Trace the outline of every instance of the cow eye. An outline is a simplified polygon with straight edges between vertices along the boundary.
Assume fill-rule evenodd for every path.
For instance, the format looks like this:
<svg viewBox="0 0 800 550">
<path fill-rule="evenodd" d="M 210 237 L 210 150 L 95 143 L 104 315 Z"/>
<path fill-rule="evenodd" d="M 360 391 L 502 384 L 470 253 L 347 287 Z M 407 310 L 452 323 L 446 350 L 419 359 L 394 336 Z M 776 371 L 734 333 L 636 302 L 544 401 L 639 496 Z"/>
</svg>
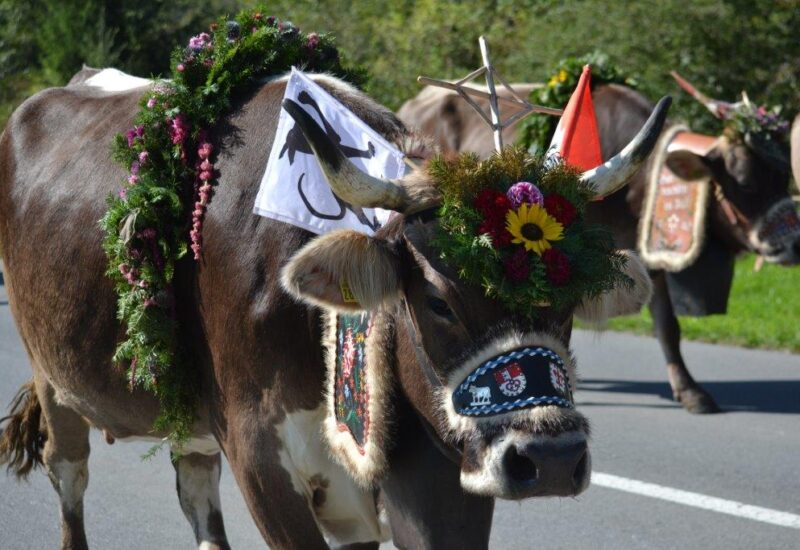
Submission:
<svg viewBox="0 0 800 550">
<path fill-rule="evenodd" d="M 434 296 L 427 296 L 427 303 L 430 309 L 437 315 L 446 319 L 451 320 L 455 318 L 453 311 L 451 310 L 446 301 Z"/>
</svg>

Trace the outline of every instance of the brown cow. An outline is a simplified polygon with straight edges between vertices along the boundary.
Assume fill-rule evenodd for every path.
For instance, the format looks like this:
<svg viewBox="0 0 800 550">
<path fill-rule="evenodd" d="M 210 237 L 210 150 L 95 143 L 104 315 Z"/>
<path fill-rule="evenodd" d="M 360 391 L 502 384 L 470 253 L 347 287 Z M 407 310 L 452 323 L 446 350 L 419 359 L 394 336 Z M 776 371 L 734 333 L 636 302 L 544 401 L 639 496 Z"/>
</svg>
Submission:
<svg viewBox="0 0 800 550">
<path fill-rule="evenodd" d="M 792 266 L 800 261 L 800 236 L 792 233 L 790 242 L 780 235 L 764 235 L 758 227 L 769 213 L 788 208 L 788 188 L 789 166 L 781 151 L 766 151 L 753 142 L 745 144 L 735 143 L 723 136 L 713 141 L 709 151 L 702 157 L 691 151 L 676 151 L 685 160 L 691 160 L 692 167 L 710 174 L 735 212 L 738 219 L 736 224 L 719 201 L 709 201 L 709 235 L 706 246 L 718 256 L 709 261 L 720 265 L 713 273 L 708 271 L 708 265 L 682 273 L 683 281 L 661 271 L 650 272 L 655 290 L 650 305 L 655 331 L 667 361 L 669 379 L 674 398 L 692 413 L 711 413 L 719 410 L 713 398 L 693 380 L 680 353 L 680 329 L 673 305 L 675 289 L 670 287 L 688 279 L 695 285 L 704 285 L 702 292 L 714 292 L 708 285 L 723 287 L 726 300 L 732 274 L 734 253 L 747 250 L 757 252 L 771 262 Z M 419 95 L 405 103 L 398 112 L 399 118 L 408 125 L 437 137 L 437 143 L 447 152 L 473 151 L 484 157 L 494 150 L 492 134 L 477 113 L 452 91 L 427 87 Z M 599 85 L 593 92 L 594 105 L 600 135 L 603 159 L 617 154 L 646 119 L 653 105 L 640 94 L 623 85 Z M 612 226 L 617 244 L 620 248 L 636 249 L 641 208 L 645 192 L 649 162 L 632 180 L 627 188 L 590 207 L 586 217 Z M 797 157 L 800 152 L 800 126 L 796 121 L 793 135 L 796 173 L 800 173 Z M 511 129 L 506 137 L 507 142 L 514 142 L 514 133 Z M 719 281 L 712 281 L 718 271 L 724 272 Z M 529 89 L 520 85 L 520 92 Z"/>
<path fill-rule="evenodd" d="M 218 495 L 220 450 L 224 452 L 259 530 L 272 548 L 315 548 L 386 539 L 378 514 L 377 492 L 356 484 L 331 457 L 320 435 L 324 414 L 325 375 L 319 304 L 345 308 L 339 282 L 346 279 L 358 303 L 386 320 L 385 376 L 393 380 L 391 447 L 388 465 L 377 486 L 398 547 L 487 547 L 495 497 L 520 499 L 532 496 L 577 494 L 586 488 L 590 474 L 587 421 L 573 408 L 537 406 L 485 418 L 461 417 L 441 396 L 486 356 L 525 345 L 546 344 L 565 359 L 572 382 L 576 377 L 568 349 L 573 313 L 543 310 L 535 322 L 520 319 L 441 263 L 427 241 L 436 217 L 411 215 L 437 205 L 438 193 L 423 170 L 394 183 L 360 175 L 308 116 L 288 105 L 314 149 L 337 195 L 355 206 L 389 206 L 399 214 L 373 238 L 350 231 L 315 237 L 303 229 L 250 214 L 275 132 L 286 80 L 274 79 L 256 89 L 218 129 L 220 181 L 205 221 L 203 261 L 179 263 L 175 280 L 180 337 L 200 380 L 199 413 L 193 436 L 175 463 L 180 504 L 202 548 L 227 548 Z M 10 306 L 31 360 L 34 382 L 22 390 L 0 440 L 0 459 L 24 474 L 41 459 L 60 497 L 63 548 L 86 548 L 82 498 L 88 482 L 89 429 L 94 426 L 119 439 L 163 436 L 151 430 L 159 408 L 152 394 L 129 390 L 122 367 L 111 360 L 122 333 L 97 223 L 125 173 L 108 155 L 113 135 L 131 126 L 143 88 L 111 93 L 82 83 L 38 93 L 14 113 L 0 140 L 0 232 Z M 387 110 L 339 80 L 317 74 L 314 79 L 388 139 L 406 138 L 404 126 Z M 662 126 L 667 108 L 662 106 L 635 141 L 633 151 L 590 175 L 600 193 L 616 189 L 643 162 Z M 635 287 L 606 294 L 584 307 L 623 312 L 642 306 L 650 292 L 642 264 L 632 256 L 627 266 Z"/>
</svg>

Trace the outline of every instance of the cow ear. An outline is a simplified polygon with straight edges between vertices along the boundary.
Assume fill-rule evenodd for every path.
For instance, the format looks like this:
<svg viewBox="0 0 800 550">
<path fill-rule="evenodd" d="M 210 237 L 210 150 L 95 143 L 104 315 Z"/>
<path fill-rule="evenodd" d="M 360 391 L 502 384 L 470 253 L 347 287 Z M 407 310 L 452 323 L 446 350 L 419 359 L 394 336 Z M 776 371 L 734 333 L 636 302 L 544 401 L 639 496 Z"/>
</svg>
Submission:
<svg viewBox="0 0 800 550">
<path fill-rule="evenodd" d="M 669 153 L 666 160 L 667 167 L 680 178 L 687 181 L 690 181 L 707 178 L 711 176 L 710 170 L 706 162 L 704 157 L 694 152 L 686 150 L 676 150 Z"/>
<path fill-rule="evenodd" d="M 622 250 L 621 253 L 627 257 L 624 272 L 633 282 L 633 287 L 619 286 L 592 299 L 583 301 L 576 310 L 575 315 L 580 319 L 594 325 L 601 326 L 610 318 L 637 313 L 643 306 L 649 302 L 652 295 L 652 281 L 644 264 L 637 254 L 629 250 Z"/>
<path fill-rule="evenodd" d="M 398 253 L 385 241 L 350 230 L 339 230 L 316 238 L 302 248 L 291 258 L 282 271 L 281 282 L 284 289 L 299 300 L 315 305 L 343 311 L 376 310 L 397 300 L 400 294 L 400 265 Z"/>
</svg>

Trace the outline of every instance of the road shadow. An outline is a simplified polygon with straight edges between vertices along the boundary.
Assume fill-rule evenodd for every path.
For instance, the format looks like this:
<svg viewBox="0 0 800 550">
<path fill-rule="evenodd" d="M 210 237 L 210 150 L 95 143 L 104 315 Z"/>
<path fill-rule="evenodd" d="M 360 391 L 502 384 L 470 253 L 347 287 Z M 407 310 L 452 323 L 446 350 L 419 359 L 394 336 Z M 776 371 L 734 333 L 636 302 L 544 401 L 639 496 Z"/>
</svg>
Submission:
<svg viewBox="0 0 800 550">
<path fill-rule="evenodd" d="M 800 380 L 746 380 L 742 381 L 706 381 L 702 385 L 715 399 L 724 412 L 752 412 L 794 414 L 800 414 Z M 601 392 L 654 395 L 672 402 L 671 388 L 667 382 L 651 382 L 601 379 L 584 379 L 578 384 L 578 389 L 583 392 Z"/>
</svg>

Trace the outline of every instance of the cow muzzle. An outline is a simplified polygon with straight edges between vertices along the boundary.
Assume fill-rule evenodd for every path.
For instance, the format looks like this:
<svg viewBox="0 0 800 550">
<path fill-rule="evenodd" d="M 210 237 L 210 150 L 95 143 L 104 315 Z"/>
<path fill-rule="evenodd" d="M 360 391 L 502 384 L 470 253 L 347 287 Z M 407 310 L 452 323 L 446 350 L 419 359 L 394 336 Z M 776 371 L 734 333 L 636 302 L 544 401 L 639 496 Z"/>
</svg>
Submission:
<svg viewBox="0 0 800 550">
<path fill-rule="evenodd" d="M 588 446 L 588 422 L 574 408 L 572 389 L 575 372 L 572 356 L 559 340 L 547 334 L 512 334 L 489 345 L 450 376 L 447 392 L 441 396 L 451 434 L 462 443 L 461 485 L 464 489 L 476 494 L 509 499 L 521 499 L 536 496 L 573 496 L 584 490 L 589 482 L 591 462 Z"/>
<path fill-rule="evenodd" d="M 585 490 L 589 483 L 591 470 L 591 457 L 588 446 L 587 435 L 581 431 L 569 431 L 556 436 L 549 436 L 517 430 L 509 430 L 484 444 L 480 441 L 471 441 L 465 445 L 461 474 L 461 484 L 464 489 L 473 493 L 500 498 L 517 500 L 532 497 L 555 496 L 574 496 Z"/>
</svg>

